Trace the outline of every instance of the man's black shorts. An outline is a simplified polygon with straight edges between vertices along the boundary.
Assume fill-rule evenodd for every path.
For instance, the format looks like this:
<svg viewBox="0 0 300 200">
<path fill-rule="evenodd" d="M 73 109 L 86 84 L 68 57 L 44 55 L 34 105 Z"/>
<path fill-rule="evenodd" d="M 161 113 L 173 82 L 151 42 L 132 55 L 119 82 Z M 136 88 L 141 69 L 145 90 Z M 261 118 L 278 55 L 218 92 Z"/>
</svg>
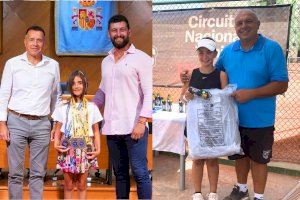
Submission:
<svg viewBox="0 0 300 200">
<path fill-rule="evenodd" d="M 248 157 L 252 160 L 258 163 L 265 164 L 269 162 L 270 162 L 270 158 L 272 157 L 272 147 L 274 140 L 274 126 L 270 126 L 272 127 L 258 128 L 249 128 L 239 127 L 240 134 L 241 138 L 241 146 L 245 154 L 246 155 L 240 155 L 236 154 L 228 157 L 230 160 L 234 160 L 246 157 Z"/>
</svg>

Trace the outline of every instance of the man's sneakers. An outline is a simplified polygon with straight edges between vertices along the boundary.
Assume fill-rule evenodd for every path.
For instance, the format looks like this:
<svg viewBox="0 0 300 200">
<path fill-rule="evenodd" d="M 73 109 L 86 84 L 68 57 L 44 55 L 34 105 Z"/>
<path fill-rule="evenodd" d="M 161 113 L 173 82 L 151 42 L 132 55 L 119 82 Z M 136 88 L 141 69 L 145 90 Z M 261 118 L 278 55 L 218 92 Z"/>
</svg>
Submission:
<svg viewBox="0 0 300 200">
<path fill-rule="evenodd" d="M 218 200 L 218 195 L 215 193 L 211 193 L 207 194 L 207 200 Z"/>
<path fill-rule="evenodd" d="M 245 192 L 240 191 L 240 190 L 239 186 L 235 185 L 233 188 L 233 189 L 230 195 L 224 198 L 223 200 L 250 200 L 248 190 Z"/>
<path fill-rule="evenodd" d="M 204 199 L 201 193 L 194 193 L 192 197 L 193 197 L 193 200 L 204 200 Z"/>
</svg>

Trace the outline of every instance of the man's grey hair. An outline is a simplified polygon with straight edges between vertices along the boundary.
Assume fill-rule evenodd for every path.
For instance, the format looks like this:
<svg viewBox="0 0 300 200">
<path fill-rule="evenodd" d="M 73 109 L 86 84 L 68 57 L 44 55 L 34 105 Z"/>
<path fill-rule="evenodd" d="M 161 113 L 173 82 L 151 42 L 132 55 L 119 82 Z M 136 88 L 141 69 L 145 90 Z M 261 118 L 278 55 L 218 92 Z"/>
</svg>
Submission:
<svg viewBox="0 0 300 200">
<path fill-rule="evenodd" d="M 258 17 L 255 11 L 251 9 L 239 9 L 236 16 L 235 17 L 236 20 L 237 16 L 243 13 L 248 13 L 252 15 L 253 17 L 254 15 L 254 18 L 258 21 L 259 21 Z"/>
</svg>

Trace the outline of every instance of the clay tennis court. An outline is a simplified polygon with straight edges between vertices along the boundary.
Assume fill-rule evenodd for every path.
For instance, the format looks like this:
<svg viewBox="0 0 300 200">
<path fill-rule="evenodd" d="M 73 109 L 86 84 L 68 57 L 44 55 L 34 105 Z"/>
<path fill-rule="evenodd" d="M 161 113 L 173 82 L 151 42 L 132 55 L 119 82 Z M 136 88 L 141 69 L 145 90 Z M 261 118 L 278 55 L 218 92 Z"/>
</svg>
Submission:
<svg viewBox="0 0 300 200">
<path fill-rule="evenodd" d="M 300 163 L 300 63 L 289 63 L 288 67 L 289 75 L 289 87 L 287 92 L 283 95 L 278 96 L 277 103 L 276 121 L 275 140 L 273 151 L 273 161 L 283 161 L 296 163 Z"/>
</svg>

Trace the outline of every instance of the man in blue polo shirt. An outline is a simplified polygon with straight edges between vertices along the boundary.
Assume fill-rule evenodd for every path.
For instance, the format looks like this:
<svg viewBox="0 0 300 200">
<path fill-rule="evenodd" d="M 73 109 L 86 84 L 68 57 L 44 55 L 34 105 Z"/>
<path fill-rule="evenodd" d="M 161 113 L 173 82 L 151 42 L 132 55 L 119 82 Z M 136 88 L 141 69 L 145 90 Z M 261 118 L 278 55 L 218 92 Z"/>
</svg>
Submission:
<svg viewBox="0 0 300 200">
<path fill-rule="evenodd" d="M 238 89 L 233 95 L 236 100 L 238 105 L 241 141 L 241 145 L 244 151 L 245 155 L 237 155 L 229 156 L 229 159 L 235 160 L 235 166 L 237 177 L 237 183 L 234 187 L 232 193 L 223 200 L 245 200 L 249 199 L 249 195 L 247 185 L 247 179 L 250 168 L 252 174 L 254 189 L 254 200 L 263 199 L 267 178 L 267 165 L 272 155 L 272 147 L 274 140 L 274 129 L 276 101 L 276 95 L 284 93 L 288 87 L 288 76 L 285 58 L 282 49 L 278 43 L 258 33 L 260 22 L 253 11 L 246 9 L 238 12 L 235 21 L 235 30 L 240 40 L 234 42 L 225 47 L 221 53 L 217 62 L 216 67 L 226 72 L 229 79 L 229 83 L 237 85 Z M 186 72 L 182 72 L 181 77 L 183 83 L 189 79 Z"/>
</svg>

